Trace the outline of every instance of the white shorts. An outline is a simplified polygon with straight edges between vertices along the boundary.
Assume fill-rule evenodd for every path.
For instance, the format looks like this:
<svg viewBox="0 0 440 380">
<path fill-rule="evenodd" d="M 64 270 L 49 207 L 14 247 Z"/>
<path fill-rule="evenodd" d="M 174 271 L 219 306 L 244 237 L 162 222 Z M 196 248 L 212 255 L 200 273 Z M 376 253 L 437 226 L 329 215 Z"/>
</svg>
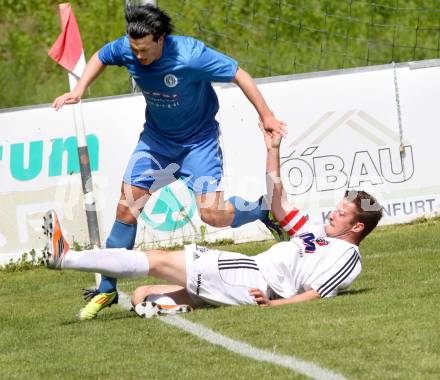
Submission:
<svg viewBox="0 0 440 380">
<path fill-rule="evenodd" d="M 224 251 L 212 250 L 192 244 L 185 246 L 185 252 L 187 279 L 187 290 L 191 297 L 199 304 L 206 303 L 214 305 L 229 305 L 256 304 L 254 298 L 250 296 L 248 292 L 249 288 L 257 288 L 267 293 L 268 284 L 262 276 L 257 264 L 253 258 L 242 254 Z"/>
</svg>

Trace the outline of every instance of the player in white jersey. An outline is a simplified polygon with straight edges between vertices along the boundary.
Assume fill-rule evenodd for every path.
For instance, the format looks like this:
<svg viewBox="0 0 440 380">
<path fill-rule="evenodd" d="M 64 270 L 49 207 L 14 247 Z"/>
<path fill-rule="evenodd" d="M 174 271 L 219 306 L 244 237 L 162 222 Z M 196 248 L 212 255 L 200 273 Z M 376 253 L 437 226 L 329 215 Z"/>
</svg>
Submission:
<svg viewBox="0 0 440 380">
<path fill-rule="evenodd" d="M 264 131 L 267 150 L 267 177 L 268 194 L 272 194 L 270 201 L 272 212 L 291 240 L 276 244 L 268 250 L 252 257 L 237 253 L 214 250 L 194 245 L 186 246 L 184 250 L 170 252 L 155 250 L 145 252 L 122 249 L 108 249 L 76 252 L 70 251 L 64 239 L 55 213 L 51 211 L 47 214 L 45 229 L 48 236 L 48 249 L 45 254 L 47 267 L 57 269 L 71 269 L 100 273 L 115 278 L 144 276 L 151 276 L 165 280 L 176 285 L 158 285 L 138 287 L 135 291 L 131 300 L 136 310 L 142 316 L 147 315 L 146 309 L 151 308 L 150 297 L 160 294 L 170 297 L 178 304 L 185 304 L 194 307 L 206 304 L 223 305 L 257 304 L 261 306 L 273 306 L 335 296 L 339 290 L 350 285 L 361 272 L 361 258 L 358 245 L 363 238 L 375 228 L 382 215 L 382 208 L 373 197 L 362 191 L 347 191 L 343 199 L 329 216 L 329 224 L 312 227 L 304 214 L 287 202 L 280 176 L 279 151 L 281 137 L 277 135 L 271 137 Z"/>
</svg>

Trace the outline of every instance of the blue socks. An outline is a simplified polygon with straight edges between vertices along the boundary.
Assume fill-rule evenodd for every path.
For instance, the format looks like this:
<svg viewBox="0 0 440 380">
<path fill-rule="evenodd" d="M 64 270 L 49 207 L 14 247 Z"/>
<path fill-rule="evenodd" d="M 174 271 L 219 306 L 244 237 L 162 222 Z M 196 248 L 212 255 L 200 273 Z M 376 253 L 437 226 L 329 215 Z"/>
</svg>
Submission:
<svg viewBox="0 0 440 380">
<path fill-rule="evenodd" d="M 248 223 L 252 222 L 256 220 L 263 220 L 267 218 L 268 212 L 267 205 L 262 195 L 257 201 L 251 202 L 247 201 L 237 196 L 230 197 L 228 200 L 234 208 L 234 218 L 231 227 L 235 228 Z"/>
<path fill-rule="evenodd" d="M 134 246 L 137 229 L 137 224 L 127 224 L 116 219 L 109 236 L 106 242 L 106 248 L 121 248 L 132 249 Z M 102 275 L 99 287 L 99 293 L 108 293 L 116 291 L 117 279 L 103 276 Z"/>
</svg>

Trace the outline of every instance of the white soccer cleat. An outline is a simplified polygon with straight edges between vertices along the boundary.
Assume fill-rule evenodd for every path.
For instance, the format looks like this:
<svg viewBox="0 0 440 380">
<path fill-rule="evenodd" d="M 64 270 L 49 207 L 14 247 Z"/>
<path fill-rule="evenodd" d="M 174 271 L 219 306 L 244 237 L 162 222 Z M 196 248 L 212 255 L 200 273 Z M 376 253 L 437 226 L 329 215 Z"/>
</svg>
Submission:
<svg viewBox="0 0 440 380">
<path fill-rule="evenodd" d="M 191 312 L 193 310 L 191 306 L 187 305 L 161 305 L 154 302 L 146 301 L 140 303 L 135 306 L 134 311 L 142 318 L 149 319 L 147 318 L 157 317 L 161 316 L 174 315 Z"/>
<path fill-rule="evenodd" d="M 61 263 L 65 255 L 69 249 L 69 245 L 62 235 L 61 227 L 59 223 L 58 218 L 54 210 L 49 210 L 46 214 L 43 219 L 43 229 L 47 239 L 46 247 L 43 251 L 44 263 L 46 267 L 54 269 L 61 269 Z"/>
</svg>

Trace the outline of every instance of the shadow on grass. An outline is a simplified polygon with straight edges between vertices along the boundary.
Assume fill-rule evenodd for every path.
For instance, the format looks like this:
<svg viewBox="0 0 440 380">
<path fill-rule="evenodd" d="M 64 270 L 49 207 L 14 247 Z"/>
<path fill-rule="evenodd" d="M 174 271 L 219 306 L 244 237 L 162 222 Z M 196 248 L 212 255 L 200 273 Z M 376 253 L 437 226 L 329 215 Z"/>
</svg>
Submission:
<svg viewBox="0 0 440 380">
<path fill-rule="evenodd" d="M 96 322 L 103 323 L 118 320 L 126 319 L 131 318 L 135 318 L 137 317 L 136 313 L 132 312 L 125 311 L 121 311 L 121 312 L 114 313 L 106 315 L 107 314 L 102 314 L 100 315 L 96 318 L 90 320 L 82 321 L 76 319 L 76 317 L 72 317 L 72 319 L 64 322 L 60 323 L 61 326 L 66 326 L 73 325 L 79 323 L 89 323 Z"/>
<path fill-rule="evenodd" d="M 97 322 L 102 323 L 131 318 L 139 318 L 134 311 L 123 310 L 119 312 L 108 314 L 101 314 L 96 318 L 91 320 L 83 321 L 79 321 L 74 316 L 71 320 L 63 322 L 59 325 L 66 326 L 73 325 L 79 323 L 88 323 Z M 344 296 L 361 294 L 366 293 L 374 289 L 372 288 L 361 288 L 359 289 L 350 289 L 341 291 L 337 296 Z M 210 305 L 203 305 L 205 306 L 198 307 L 197 310 L 215 309 L 222 308 L 221 306 L 217 307 Z M 189 314 L 195 314 L 194 313 Z"/>
<path fill-rule="evenodd" d="M 343 296 L 360 294 L 368 292 L 374 289 L 372 288 L 362 288 L 360 289 L 352 289 L 344 290 L 338 293 L 338 296 Z"/>
</svg>

